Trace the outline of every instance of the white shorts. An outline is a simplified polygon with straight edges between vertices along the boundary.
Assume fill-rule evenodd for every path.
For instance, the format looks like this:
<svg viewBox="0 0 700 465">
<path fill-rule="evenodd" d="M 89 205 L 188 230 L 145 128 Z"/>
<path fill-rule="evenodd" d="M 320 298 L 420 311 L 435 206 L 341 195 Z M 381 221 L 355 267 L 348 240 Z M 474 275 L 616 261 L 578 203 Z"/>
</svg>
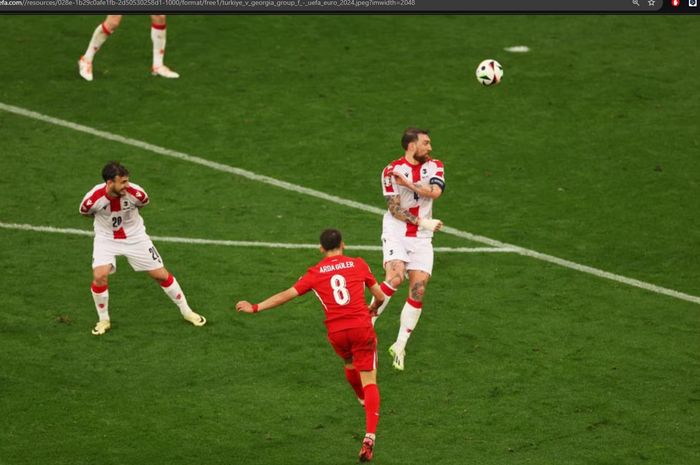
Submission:
<svg viewBox="0 0 700 465">
<path fill-rule="evenodd" d="M 382 236 L 383 262 L 385 266 L 388 261 L 395 260 L 399 260 L 406 263 L 406 270 L 414 270 L 423 271 L 431 275 L 433 266 L 434 254 L 432 244 L 432 238 L 402 237 L 397 237 L 384 234 Z"/>
<path fill-rule="evenodd" d="M 92 265 L 93 269 L 100 266 L 111 264 L 112 268 L 110 274 L 116 272 L 117 264 L 116 257 L 121 256 L 125 256 L 132 268 L 136 271 L 148 271 L 157 269 L 164 266 L 162 259 L 157 250 L 148 236 L 137 242 L 127 242 L 96 236 L 93 244 L 93 258 Z"/>
</svg>

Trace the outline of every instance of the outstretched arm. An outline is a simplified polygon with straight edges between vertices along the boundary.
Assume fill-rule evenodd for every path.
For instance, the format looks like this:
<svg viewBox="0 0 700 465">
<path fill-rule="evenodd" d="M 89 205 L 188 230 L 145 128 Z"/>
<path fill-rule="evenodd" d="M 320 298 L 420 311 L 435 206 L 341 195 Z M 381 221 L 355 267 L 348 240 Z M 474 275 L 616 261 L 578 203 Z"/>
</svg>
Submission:
<svg viewBox="0 0 700 465">
<path fill-rule="evenodd" d="M 270 309 L 281 305 L 297 297 L 299 294 L 295 288 L 291 287 L 268 298 L 258 304 L 252 304 L 247 301 L 239 301 L 236 305 L 236 309 L 238 312 L 251 313 L 255 313 L 264 310 Z"/>
</svg>

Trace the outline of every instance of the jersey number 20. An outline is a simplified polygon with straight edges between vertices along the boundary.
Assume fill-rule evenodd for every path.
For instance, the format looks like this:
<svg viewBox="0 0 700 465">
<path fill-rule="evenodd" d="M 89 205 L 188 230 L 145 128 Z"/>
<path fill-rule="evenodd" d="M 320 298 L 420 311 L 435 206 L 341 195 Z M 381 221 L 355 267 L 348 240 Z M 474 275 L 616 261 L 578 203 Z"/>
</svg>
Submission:
<svg viewBox="0 0 700 465">
<path fill-rule="evenodd" d="M 333 295 L 335 300 L 338 305 L 347 305 L 350 301 L 350 295 L 348 290 L 346 286 L 346 280 L 342 275 L 336 274 L 331 277 L 330 283 L 333 290 Z"/>
</svg>

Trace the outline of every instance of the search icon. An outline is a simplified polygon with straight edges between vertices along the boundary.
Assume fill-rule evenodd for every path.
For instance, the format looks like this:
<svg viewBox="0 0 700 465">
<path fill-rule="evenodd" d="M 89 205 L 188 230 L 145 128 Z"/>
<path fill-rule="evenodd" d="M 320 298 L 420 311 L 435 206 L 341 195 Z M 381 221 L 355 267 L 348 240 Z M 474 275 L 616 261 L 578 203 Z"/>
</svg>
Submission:
<svg viewBox="0 0 700 465">
<path fill-rule="evenodd" d="M 640 0 L 632 0 L 632 2 L 635 6 L 639 7 L 640 6 L 639 1 Z"/>
</svg>

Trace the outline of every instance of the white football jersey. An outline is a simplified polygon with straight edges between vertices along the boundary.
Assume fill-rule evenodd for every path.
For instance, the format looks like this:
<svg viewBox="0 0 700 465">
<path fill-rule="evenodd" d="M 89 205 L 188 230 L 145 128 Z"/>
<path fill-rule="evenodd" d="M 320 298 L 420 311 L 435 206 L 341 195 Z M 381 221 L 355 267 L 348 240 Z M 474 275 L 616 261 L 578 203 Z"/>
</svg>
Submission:
<svg viewBox="0 0 700 465">
<path fill-rule="evenodd" d="M 106 183 L 98 184 L 86 194 L 82 201 L 79 209 L 81 214 L 87 216 L 94 216 L 94 230 L 96 235 L 107 238 L 121 240 L 142 240 L 146 235 L 145 226 L 138 209 L 148 204 L 149 198 L 145 191 L 138 185 L 130 182 L 124 196 L 117 198 L 113 198 L 107 195 Z"/>
<path fill-rule="evenodd" d="M 416 217 L 428 219 L 432 219 L 432 211 L 433 199 L 420 196 L 404 186 L 397 184 L 391 173 L 398 173 L 418 186 L 425 186 L 433 183 L 444 190 L 445 186 L 444 166 L 441 161 L 434 159 L 429 159 L 422 164 L 412 165 L 403 157 L 390 163 L 382 172 L 382 188 L 384 197 L 398 195 L 400 199 L 400 206 Z M 433 237 L 433 231 L 419 230 L 418 226 L 396 219 L 388 210 L 383 216 L 383 234 L 388 234 L 393 236 L 420 237 Z"/>
</svg>

